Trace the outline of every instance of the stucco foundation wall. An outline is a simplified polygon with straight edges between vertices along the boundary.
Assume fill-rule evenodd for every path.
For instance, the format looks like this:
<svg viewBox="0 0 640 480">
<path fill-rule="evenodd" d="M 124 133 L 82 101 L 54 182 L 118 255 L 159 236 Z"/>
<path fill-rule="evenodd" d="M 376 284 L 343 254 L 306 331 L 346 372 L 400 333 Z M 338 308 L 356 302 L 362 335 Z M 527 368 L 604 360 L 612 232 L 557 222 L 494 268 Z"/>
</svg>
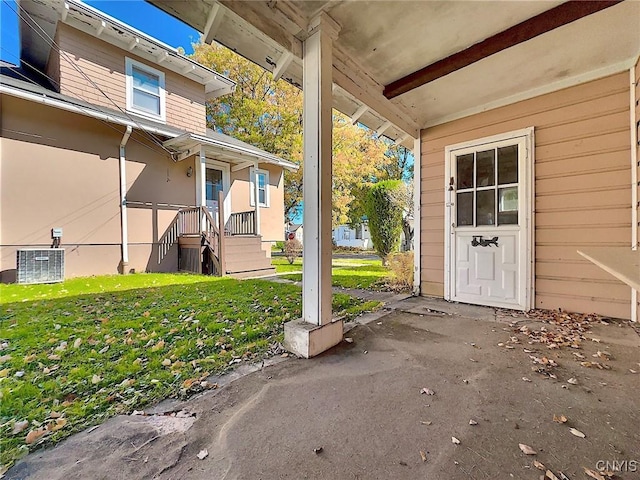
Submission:
<svg viewBox="0 0 640 480">
<path fill-rule="evenodd" d="M 206 133 L 205 86 L 135 55 L 135 51 L 128 52 L 59 22 L 56 36 L 62 55 L 59 59 L 49 58 L 48 74 L 58 78 L 61 93 L 107 108 L 116 109 L 113 103 L 107 98 L 90 82 L 75 69 L 68 59 L 69 58 L 123 110 L 126 110 L 126 89 L 125 56 L 165 73 L 166 107 L 166 123 L 171 126 L 202 134 Z"/>
<path fill-rule="evenodd" d="M 446 146 L 533 126 L 535 130 L 535 307 L 595 313 L 629 319 L 630 288 L 575 253 L 581 247 L 614 246 L 629 246 L 631 237 L 630 139 L 629 130 L 629 73 L 625 72 L 427 129 L 422 131 L 421 186 L 421 290 L 424 295 L 444 296 L 444 221 L 445 163 L 444 150 Z"/>
<path fill-rule="evenodd" d="M 282 241 L 284 237 L 284 185 L 283 168 L 268 164 L 259 164 L 259 169 L 269 171 L 269 207 L 260 207 L 261 231 L 264 250 L 270 253 L 270 242 Z M 246 168 L 237 172 L 231 172 L 231 196 L 232 212 L 253 211 L 254 207 L 250 205 L 250 169 Z"/>
<path fill-rule="evenodd" d="M 52 227 L 63 227 L 62 247 L 66 257 L 66 277 L 117 273 L 121 257 L 121 241 L 119 187 L 119 146 L 125 127 L 105 124 L 90 118 L 3 95 L 2 100 L 2 133 L 0 175 L 0 280 L 6 282 L 15 279 L 16 250 L 20 248 L 50 248 Z M 138 271 L 175 271 L 177 267 L 177 247 L 173 247 L 160 259 L 158 244 L 170 226 L 179 207 L 195 203 L 195 180 L 186 176 L 187 164 L 176 163 L 138 132 L 134 132 L 126 146 L 127 163 L 129 250 L 129 268 Z"/>
</svg>

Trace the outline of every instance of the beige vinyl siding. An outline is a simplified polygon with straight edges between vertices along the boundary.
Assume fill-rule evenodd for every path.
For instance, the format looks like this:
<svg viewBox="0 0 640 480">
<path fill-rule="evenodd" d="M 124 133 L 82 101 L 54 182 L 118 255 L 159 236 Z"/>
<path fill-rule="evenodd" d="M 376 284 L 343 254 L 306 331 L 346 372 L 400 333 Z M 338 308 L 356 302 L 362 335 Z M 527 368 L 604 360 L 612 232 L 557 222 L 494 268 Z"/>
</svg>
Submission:
<svg viewBox="0 0 640 480">
<path fill-rule="evenodd" d="M 445 165 L 444 148 L 450 145 L 533 126 L 535 131 L 535 307 L 540 308 L 555 308 L 629 318 L 630 288 L 580 257 L 575 251 L 580 247 L 603 246 L 628 246 L 630 241 L 631 215 L 629 119 L 629 76 L 627 71 L 608 77 L 426 129 L 422 131 L 422 169 L 421 194 L 422 218 L 421 246 L 422 294 L 444 296 L 444 215 Z"/>
<path fill-rule="evenodd" d="M 61 93 L 81 99 L 94 104 L 113 109 L 126 109 L 126 89 L 125 56 L 165 73 L 166 107 L 166 121 L 167 125 L 202 134 L 206 133 L 205 86 L 135 55 L 135 51 L 128 52 L 59 22 L 56 35 L 58 44 L 62 53 L 59 62 L 59 80 Z M 104 95 L 74 67 L 70 60 L 97 85 L 107 94 L 109 98 Z"/>
</svg>

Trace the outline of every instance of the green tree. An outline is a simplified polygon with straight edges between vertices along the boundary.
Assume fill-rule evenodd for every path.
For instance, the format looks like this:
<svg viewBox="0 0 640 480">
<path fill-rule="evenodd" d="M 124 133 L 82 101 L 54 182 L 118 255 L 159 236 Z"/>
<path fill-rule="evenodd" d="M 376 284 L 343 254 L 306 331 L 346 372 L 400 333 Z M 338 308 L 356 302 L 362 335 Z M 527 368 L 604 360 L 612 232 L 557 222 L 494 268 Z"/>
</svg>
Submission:
<svg viewBox="0 0 640 480">
<path fill-rule="evenodd" d="M 405 186 L 401 180 L 386 180 L 374 184 L 368 191 L 365 204 L 373 245 L 377 253 L 382 259 L 384 265 L 388 265 L 388 255 L 397 250 L 400 239 L 400 235 L 402 231 L 403 211 L 401 206 L 395 197 L 397 192 Z"/>
</svg>

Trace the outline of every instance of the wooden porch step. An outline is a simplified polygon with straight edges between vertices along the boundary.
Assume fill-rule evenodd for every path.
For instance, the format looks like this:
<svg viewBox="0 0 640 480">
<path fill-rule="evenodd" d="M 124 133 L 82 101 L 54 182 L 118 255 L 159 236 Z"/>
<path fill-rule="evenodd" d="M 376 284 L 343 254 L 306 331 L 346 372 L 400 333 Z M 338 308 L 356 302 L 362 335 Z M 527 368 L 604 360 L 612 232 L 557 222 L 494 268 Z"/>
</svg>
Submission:
<svg viewBox="0 0 640 480">
<path fill-rule="evenodd" d="M 239 279 L 245 278 L 258 277 L 263 277 L 275 275 L 275 268 L 271 267 L 271 268 L 257 270 L 253 270 L 241 272 L 235 272 L 227 274 L 231 277 Z"/>
<path fill-rule="evenodd" d="M 274 275 L 275 271 L 267 254 L 262 248 L 262 237 L 254 235 L 249 235 L 245 236 L 225 236 L 225 269 L 227 274 L 235 278 L 243 278 Z"/>
</svg>

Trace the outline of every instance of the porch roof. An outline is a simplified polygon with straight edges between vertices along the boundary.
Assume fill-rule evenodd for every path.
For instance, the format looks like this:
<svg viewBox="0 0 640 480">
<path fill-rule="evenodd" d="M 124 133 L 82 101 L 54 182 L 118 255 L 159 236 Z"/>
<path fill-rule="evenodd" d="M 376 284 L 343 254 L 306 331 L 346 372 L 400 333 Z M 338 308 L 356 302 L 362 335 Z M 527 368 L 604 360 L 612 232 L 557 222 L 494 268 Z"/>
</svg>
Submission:
<svg viewBox="0 0 640 480">
<path fill-rule="evenodd" d="M 277 1 L 146 0 L 202 32 L 207 42 L 215 40 L 296 85 L 302 85 L 302 43 L 308 35 L 310 21 L 323 11 L 340 27 L 333 53 L 334 107 L 362 123 L 410 147 L 421 129 L 626 70 L 634 63 L 640 53 L 640 2 L 495 1 L 484 2 L 426 1 L 281 0 Z M 389 87 L 426 67 L 435 66 L 440 61 L 447 69 L 457 62 L 456 69 L 396 96 L 389 95 Z M 469 62 L 473 48 L 478 58 Z M 498 49 L 485 48 L 487 42 Z"/>
<path fill-rule="evenodd" d="M 248 167 L 251 163 L 258 162 L 276 165 L 293 171 L 299 169 L 298 165 L 237 139 L 215 131 L 211 129 L 207 129 L 206 135 L 202 135 L 194 133 L 186 133 L 170 139 L 164 142 L 164 146 L 170 150 L 179 153 L 178 160 L 181 160 L 190 156 L 198 153 L 200 147 L 211 151 L 215 154 L 217 159 L 225 160 Z M 242 163 L 246 161 L 246 165 Z"/>
</svg>

